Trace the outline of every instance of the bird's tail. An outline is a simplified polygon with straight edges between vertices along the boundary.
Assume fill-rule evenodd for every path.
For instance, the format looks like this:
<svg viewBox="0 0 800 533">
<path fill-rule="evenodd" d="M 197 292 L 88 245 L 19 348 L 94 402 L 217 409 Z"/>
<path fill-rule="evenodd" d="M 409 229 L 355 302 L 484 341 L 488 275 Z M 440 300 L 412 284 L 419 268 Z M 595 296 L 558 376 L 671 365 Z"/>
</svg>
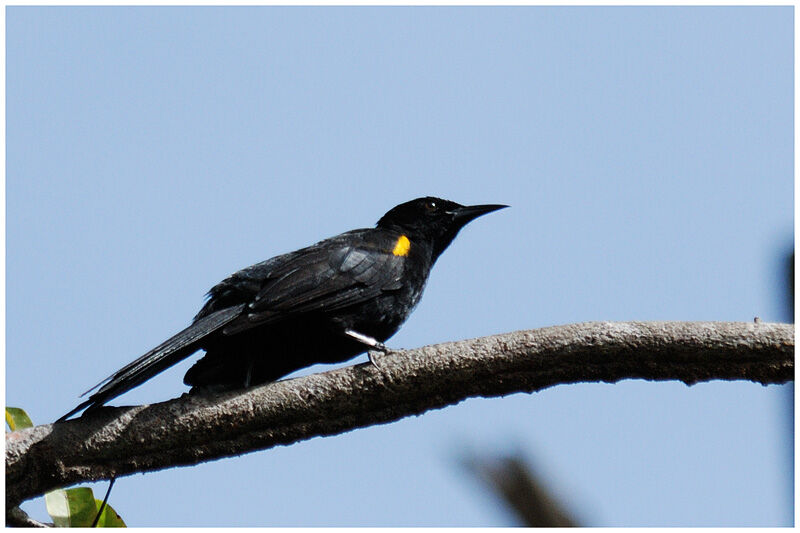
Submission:
<svg viewBox="0 0 800 533">
<path fill-rule="evenodd" d="M 106 378 L 80 396 L 84 396 L 98 388 L 88 399 L 57 420 L 57 422 L 64 421 L 74 414 L 86 408 L 97 407 L 131 389 L 182 360 L 198 350 L 203 341 L 209 334 L 214 333 L 240 315 L 244 307 L 244 303 L 237 306 L 220 310 L 197 320 L 189 326 L 166 341 Z"/>
</svg>

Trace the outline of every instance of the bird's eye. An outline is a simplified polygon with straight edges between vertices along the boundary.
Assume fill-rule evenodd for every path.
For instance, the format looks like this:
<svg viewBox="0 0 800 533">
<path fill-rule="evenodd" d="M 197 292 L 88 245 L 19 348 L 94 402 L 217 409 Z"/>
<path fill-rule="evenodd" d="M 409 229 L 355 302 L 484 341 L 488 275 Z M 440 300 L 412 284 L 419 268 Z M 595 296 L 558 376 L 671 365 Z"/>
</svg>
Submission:
<svg viewBox="0 0 800 533">
<path fill-rule="evenodd" d="M 435 201 L 428 201 L 425 206 L 428 211 L 434 211 L 437 209 L 437 205 Z"/>
</svg>

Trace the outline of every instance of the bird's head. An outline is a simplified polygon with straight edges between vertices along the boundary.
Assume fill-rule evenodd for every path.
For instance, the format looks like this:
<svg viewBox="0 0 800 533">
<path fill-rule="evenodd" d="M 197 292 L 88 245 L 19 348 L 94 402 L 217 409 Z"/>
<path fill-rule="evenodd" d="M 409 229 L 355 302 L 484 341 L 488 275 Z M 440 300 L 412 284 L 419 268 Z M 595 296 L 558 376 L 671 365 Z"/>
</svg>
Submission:
<svg viewBox="0 0 800 533">
<path fill-rule="evenodd" d="M 408 235 L 412 242 L 416 240 L 424 240 L 433 244 L 433 256 L 434 260 L 442 253 L 466 224 L 478 217 L 488 213 L 509 206 L 492 204 L 486 205 L 464 206 L 451 201 L 433 197 L 423 197 L 398 205 L 386 213 L 377 223 L 377 227 L 381 228 L 398 230 Z"/>
</svg>

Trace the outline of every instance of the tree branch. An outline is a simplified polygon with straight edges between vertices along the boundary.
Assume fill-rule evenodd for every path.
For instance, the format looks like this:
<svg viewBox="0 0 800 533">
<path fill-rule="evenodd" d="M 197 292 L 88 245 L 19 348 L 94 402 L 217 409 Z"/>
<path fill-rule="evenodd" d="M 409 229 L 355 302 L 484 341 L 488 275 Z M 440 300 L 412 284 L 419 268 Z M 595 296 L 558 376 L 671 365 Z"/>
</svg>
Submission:
<svg viewBox="0 0 800 533">
<path fill-rule="evenodd" d="M 794 325 L 761 323 L 601 322 L 545 328 L 435 345 L 390 354 L 380 358 L 380 370 L 368 365 L 358 365 L 238 391 L 208 395 L 192 395 L 153 405 L 103 409 L 75 420 L 31 428 L 6 435 L 6 509 L 12 509 L 25 500 L 56 488 L 80 482 L 197 463 L 287 444 L 322 435 L 332 435 L 379 423 L 384 423 L 460 402 L 472 396 L 494 397 L 519 392 L 531 392 L 561 384 L 581 382 L 614 382 L 624 379 L 679 380 L 688 384 L 715 379 L 742 379 L 767 384 L 793 380 Z"/>
</svg>

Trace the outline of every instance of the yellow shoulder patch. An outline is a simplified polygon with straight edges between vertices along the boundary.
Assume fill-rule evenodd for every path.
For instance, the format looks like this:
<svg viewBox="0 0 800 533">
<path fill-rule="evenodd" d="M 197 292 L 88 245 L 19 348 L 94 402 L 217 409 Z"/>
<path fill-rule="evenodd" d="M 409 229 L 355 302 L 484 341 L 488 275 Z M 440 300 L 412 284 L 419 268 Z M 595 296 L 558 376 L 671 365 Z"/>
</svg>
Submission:
<svg viewBox="0 0 800 533">
<path fill-rule="evenodd" d="M 393 255 L 398 256 L 404 256 L 408 255 L 411 244 L 409 240 L 405 235 L 401 235 L 398 239 L 392 251 Z"/>
</svg>

